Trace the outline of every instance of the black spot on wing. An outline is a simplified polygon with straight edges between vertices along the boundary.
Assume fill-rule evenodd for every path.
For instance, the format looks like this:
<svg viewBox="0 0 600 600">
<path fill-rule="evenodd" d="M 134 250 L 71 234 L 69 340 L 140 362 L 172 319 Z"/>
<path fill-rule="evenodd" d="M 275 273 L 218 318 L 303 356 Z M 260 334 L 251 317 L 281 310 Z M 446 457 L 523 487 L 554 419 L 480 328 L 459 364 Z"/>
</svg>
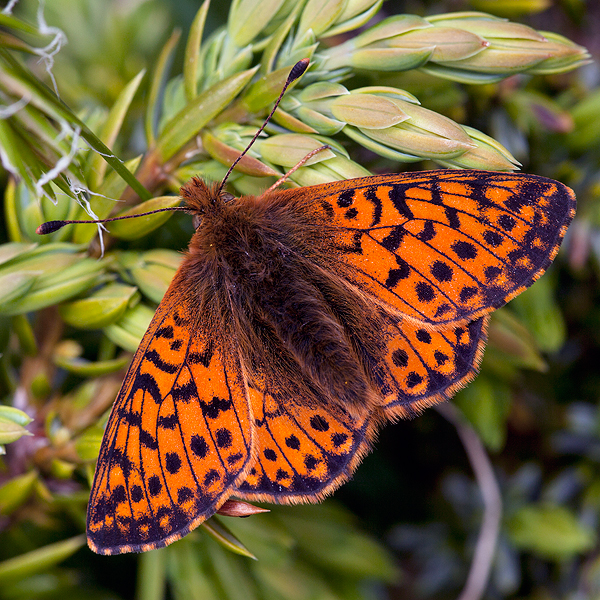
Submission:
<svg viewBox="0 0 600 600">
<path fill-rule="evenodd" d="M 188 402 L 197 398 L 198 392 L 195 384 L 192 380 L 184 384 L 176 386 L 172 390 L 172 397 L 175 402 Z"/>
<path fill-rule="evenodd" d="M 228 411 L 232 409 L 232 401 L 229 399 L 220 399 L 215 396 L 210 402 L 206 402 L 200 399 L 200 405 L 204 416 L 211 419 L 216 419 L 222 411 L 223 412 Z"/>
<path fill-rule="evenodd" d="M 401 244 L 403 238 L 405 234 L 405 231 L 403 227 L 399 225 L 391 229 L 390 233 L 381 241 L 381 245 L 386 249 L 393 252 L 397 251 Z"/>
<path fill-rule="evenodd" d="M 327 431 L 330 426 L 327 420 L 323 416 L 319 415 L 314 415 L 316 416 L 311 417 L 310 422 L 311 427 L 316 431 L 323 432 Z"/>
<path fill-rule="evenodd" d="M 206 368 L 208 367 L 214 354 L 214 345 L 212 342 L 207 345 L 206 349 L 202 352 L 190 352 L 187 357 L 187 362 L 191 365 L 200 364 Z"/>
<path fill-rule="evenodd" d="M 424 242 L 428 242 L 432 240 L 436 235 L 435 227 L 433 221 L 425 221 L 423 228 L 416 236 L 420 241 Z"/>
<path fill-rule="evenodd" d="M 165 465 L 168 472 L 172 474 L 176 474 L 182 466 L 182 461 L 178 454 L 174 452 L 167 452 L 165 459 Z"/>
<path fill-rule="evenodd" d="M 203 436 L 196 434 L 191 437 L 190 447 L 194 455 L 202 459 L 206 457 L 209 451 L 209 447 L 206 441 Z"/>
<path fill-rule="evenodd" d="M 156 475 L 152 475 L 148 480 L 148 492 L 150 496 L 154 497 L 160 494 L 162 490 L 162 484 L 159 477 Z"/>
<path fill-rule="evenodd" d="M 130 392 L 132 397 L 139 390 L 150 395 L 154 401 L 159 405 L 162 401 L 162 395 L 153 376 L 148 373 L 138 373 L 135 378 Z"/>
<path fill-rule="evenodd" d="M 174 336 L 174 331 L 172 326 L 168 325 L 169 326 L 161 327 L 155 331 L 155 337 L 159 338 L 172 339 Z"/>
<path fill-rule="evenodd" d="M 394 288 L 398 283 L 400 281 L 409 277 L 410 275 L 410 267 L 406 261 L 398 256 L 395 256 L 395 261 L 398 266 L 394 269 L 390 269 L 385 284 L 386 288 Z"/>
<path fill-rule="evenodd" d="M 440 282 L 448 282 L 452 280 L 453 276 L 453 271 L 451 267 L 446 263 L 438 260 L 433 262 L 430 269 L 431 273 L 436 280 Z"/>
<path fill-rule="evenodd" d="M 351 188 L 343 191 L 338 195 L 337 200 L 337 205 L 341 208 L 348 208 L 353 204 L 355 192 Z"/>
</svg>

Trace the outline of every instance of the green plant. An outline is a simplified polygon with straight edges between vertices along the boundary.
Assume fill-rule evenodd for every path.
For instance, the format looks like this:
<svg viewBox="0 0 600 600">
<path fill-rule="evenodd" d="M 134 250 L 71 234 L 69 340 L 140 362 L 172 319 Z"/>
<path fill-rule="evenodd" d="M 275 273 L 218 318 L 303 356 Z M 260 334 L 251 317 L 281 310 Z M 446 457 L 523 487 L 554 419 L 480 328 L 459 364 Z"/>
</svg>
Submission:
<svg viewBox="0 0 600 600">
<path fill-rule="evenodd" d="M 291 65 L 300 58 L 311 57 L 312 69 L 285 98 L 271 125 L 229 181 L 239 194 L 259 192 L 324 141 L 332 147 L 292 175 L 294 185 L 308 185 L 396 168 L 397 163 L 432 162 L 444 166 L 512 170 L 519 163 L 502 144 L 473 127 L 458 125 L 467 89 L 481 115 L 492 105 L 503 130 L 522 140 L 528 131 L 539 149 L 532 162 L 538 169 L 574 185 L 583 178 L 580 169 L 563 154 L 549 150 L 543 124 L 550 121 L 556 133 L 570 98 L 551 99 L 537 81 L 498 84 L 513 73 L 545 76 L 569 71 L 588 61 L 587 52 L 567 39 L 484 14 L 460 13 L 424 18 L 411 15 L 391 16 L 355 35 L 380 9 L 381 1 L 234 1 L 225 27 L 205 32 L 209 7 L 205 2 L 194 18 L 185 47 L 181 74 L 169 78 L 169 65 L 175 54 L 179 33 L 171 35 L 147 75 L 141 68 L 148 40 L 165 32 L 155 15 L 165 9 L 153 2 L 118 17 L 112 4 L 102 16 L 108 42 L 59 64 L 60 30 L 1 14 L 0 89 L 5 107 L 0 125 L 0 156 L 6 175 L 4 199 L 5 231 L 0 253 L 1 396 L 35 418 L 30 426 L 24 412 L 0 411 L 0 444 L 10 444 L 0 489 L 0 513 L 9 525 L 1 534 L 0 579 L 6 597 L 41 597 L 45 592 L 76 594 L 74 568 L 53 567 L 81 547 L 87 489 L 106 416 L 119 385 L 121 376 L 180 260 L 177 252 L 189 239 L 190 225 L 166 213 L 120 224 L 99 239 L 95 227 L 75 224 L 41 240 L 34 232 L 41 221 L 98 217 L 175 205 L 177 189 L 193 175 L 220 180 L 234 156 L 242 151 L 279 92 Z M 237 597 L 230 581 L 244 582 L 242 597 L 289 598 L 301 597 L 350 598 L 364 592 L 363 580 L 396 581 L 397 573 L 387 552 L 357 530 L 346 512 L 326 506 L 276 510 L 274 515 L 232 523 L 233 536 L 214 525 L 213 535 L 244 554 L 244 546 L 261 559 L 257 564 L 229 555 L 200 531 L 170 548 L 140 558 L 139 597 L 158 597 L 166 579 L 176 597 Z M 509 311 L 501 311 L 492 326 L 492 343 L 481 376 L 457 401 L 491 450 L 504 446 L 513 390 L 523 368 L 544 369 L 541 351 L 560 348 L 567 334 L 555 298 L 555 282 L 545 278 Z M 583 102 L 572 111 L 581 131 L 598 103 Z M 568 138 L 574 159 L 588 148 L 575 131 Z M 132 68 L 122 40 L 134 35 Z M 416 97 L 426 97 L 439 112 L 421 106 Z M 570 555 L 585 551 L 594 538 L 587 538 Z M 89 2 L 88 16 L 100 15 L 97 3 Z M 54 94 L 54 88 L 68 98 L 68 107 Z M 89 66 L 102 64 L 97 80 Z M 62 10 L 54 5 L 53 15 L 59 22 Z M 154 22 L 151 31 L 134 25 Z M 62 15 L 74 8 L 65 0 Z"/>
</svg>

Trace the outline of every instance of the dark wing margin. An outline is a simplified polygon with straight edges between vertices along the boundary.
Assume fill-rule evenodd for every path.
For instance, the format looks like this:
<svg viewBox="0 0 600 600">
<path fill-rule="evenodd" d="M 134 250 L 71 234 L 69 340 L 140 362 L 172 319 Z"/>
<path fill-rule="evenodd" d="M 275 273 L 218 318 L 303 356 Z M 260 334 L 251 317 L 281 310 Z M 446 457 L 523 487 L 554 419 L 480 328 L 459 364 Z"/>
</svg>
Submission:
<svg viewBox="0 0 600 600">
<path fill-rule="evenodd" d="M 87 525 L 88 543 L 93 551 L 103 554 L 140 552 L 165 546 L 182 537 L 212 515 L 227 499 L 250 466 L 253 446 L 250 408 L 245 380 L 235 351 L 226 352 L 208 323 L 199 321 L 193 295 L 180 293 L 185 287 L 178 272 L 157 311 L 133 359 L 115 403 L 104 434 L 88 508 Z"/>
</svg>

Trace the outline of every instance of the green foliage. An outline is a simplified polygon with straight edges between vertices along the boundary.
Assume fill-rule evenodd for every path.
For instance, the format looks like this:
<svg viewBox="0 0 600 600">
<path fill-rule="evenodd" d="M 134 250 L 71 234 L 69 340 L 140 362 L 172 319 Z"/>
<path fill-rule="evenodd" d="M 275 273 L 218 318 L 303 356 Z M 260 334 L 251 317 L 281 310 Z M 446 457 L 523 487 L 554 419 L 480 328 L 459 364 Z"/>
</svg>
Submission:
<svg viewBox="0 0 600 600">
<path fill-rule="evenodd" d="M 0 460 L 0 598 L 120 598 L 157 598 L 248 599 L 288 600 L 396 597 L 451 598 L 464 583 L 483 515 L 481 485 L 475 482 L 454 429 L 432 410 L 415 421 L 386 428 L 376 452 L 332 501 L 319 506 L 281 508 L 245 519 L 219 517 L 172 546 L 137 557 L 97 557 L 82 547 L 88 489 L 105 421 L 126 367 L 174 273 L 192 230 L 185 218 L 165 213 L 112 225 L 99 238 L 96 225 L 74 224 L 41 238 L 35 228 L 47 220 L 100 218 L 177 204 L 176 192 L 193 175 L 217 181 L 258 129 L 296 60 L 311 57 L 311 68 L 286 95 L 272 122 L 228 181 L 237 193 L 258 193 L 318 145 L 330 145 L 291 176 L 291 185 L 307 185 L 405 168 L 409 164 L 513 170 L 522 161 L 527 170 L 559 179 L 577 189 L 580 214 L 552 271 L 493 318 L 481 374 L 455 401 L 491 454 L 505 509 L 487 594 L 493 598 L 598 597 L 600 564 L 595 552 L 600 511 L 600 433 L 598 365 L 600 318 L 598 270 L 600 96 L 575 69 L 588 61 L 588 51 L 560 35 L 478 12 L 401 16 L 379 0 L 234 0 L 231 6 L 149 0 L 125 5 L 94 0 L 52 0 L 40 20 L 37 0 L 22 0 L 11 15 L 0 13 L 0 140 L 4 217 L 0 240 L 0 445 L 8 453 Z M 473 7 L 533 23 L 550 1 L 477 1 Z M 585 44 L 585 10 L 574 2 L 550 9 L 552 30 L 576 32 Z M 170 30 L 184 10 L 185 44 Z"/>
</svg>

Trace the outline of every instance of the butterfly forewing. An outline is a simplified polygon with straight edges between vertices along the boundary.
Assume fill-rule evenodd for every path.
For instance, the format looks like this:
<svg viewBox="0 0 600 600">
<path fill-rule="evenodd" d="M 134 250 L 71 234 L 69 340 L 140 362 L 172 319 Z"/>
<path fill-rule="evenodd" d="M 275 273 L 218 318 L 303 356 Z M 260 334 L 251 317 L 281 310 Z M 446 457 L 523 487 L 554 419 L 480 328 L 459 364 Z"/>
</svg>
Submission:
<svg viewBox="0 0 600 600">
<path fill-rule="evenodd" d="M 229 496 L 235 483 L 242 478 L 250 463 L 253 432 L 247 390 L 235 349 L 227 353 L 223 346 L 211 332 L 211 324 L 200 320 L 193 294 L 186 290 L 179 272 L 173 281 L 137 351 L 111 413 L 104 436 L 88 510 L 88 540 L 94 551 L 106 554 L 146 550 L 163 546 L 183 536 L 212 514 Z"/>
<path fill-rule="evenodd" d="M 343 261 L 354 269 L 353 283 L 406 316 L 431 325 L 469 321 L 504 304 L 532 283 L 547 267 L 555 255 L 575 210 L 575 197 L 570 189 L 555 181 L 536 176 L 475 171 L 436 171 L 371 177 L 282 192 L 286 194 L 310 194 L 314 197 L 315 208 L 328 216 L 337 230 L 338 248 Z"/>
</svg>

